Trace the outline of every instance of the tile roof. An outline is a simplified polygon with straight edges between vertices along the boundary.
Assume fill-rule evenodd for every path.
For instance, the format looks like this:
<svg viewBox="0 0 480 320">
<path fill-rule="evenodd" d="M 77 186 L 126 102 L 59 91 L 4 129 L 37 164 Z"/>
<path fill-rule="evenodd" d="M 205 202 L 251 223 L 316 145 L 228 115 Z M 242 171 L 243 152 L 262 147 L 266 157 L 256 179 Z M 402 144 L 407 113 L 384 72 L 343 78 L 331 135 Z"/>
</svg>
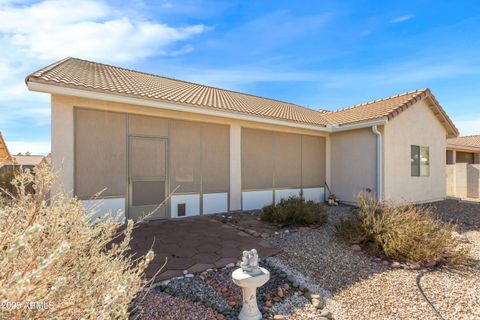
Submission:
<svg viewBox="0 0 480 320">
<path fill-rule="evenodd" d="M 450 136 L 458 136 L 458 130 L 429 89 L 425 88 L 393 96 L 364 103 L 342 109 L 326 114 L 325 117 L 329 123 L 333 124 L 346 125 L 371 120 L 386 118 L 390 120 L 400 113 L 408 108 L 417 102 L 429 97 L 432 101 L 431 108 L 440 121 L 448 131 Z"/>
<path fill-rule="evenodd" d="M 320 112 L 290 103 L 241 93 L 145 73 L 108 65 L 72 58 L 67 58 L 40 70 L 27 77 L 27 81 L 43 82 L 101 92 L 105 92 L 147 99 L 161 100 L 167 102 L 194 105 L 200 107 L 217 109 L 272 118 L 325 126 L 327 123 Z"/>
<path fill-rule="evenodd" d="M 9 163 L 13 160 L 6 144 L 0 131 L 0 163 Z"/>
<path fill-rule="evenodd" d="M 473 135 L 469 136 L 466 136 L 449 139 L 447 141 L 448 146 L 455 147 L 467 147 L 476 148 L 480 149 L 480 135 Z"/>
<path fill-rule="evenodd" d="M 13 156 L 14 160 L 14 162 L 16 165 L 27 166 L 35 166 L 40 164 L 45 157 L 41 155 L 34 155 L 26 156 L 28 155 L 23 156 L 17 155 L 18 156 Z"/>
<path fill-rule="evenodd" d="M 50 65 L 28 76 L 26 82 L 35 82 L 51 84 L 66 87 L 154 100 L 232 112 L 289 121 L 322 126 L 333 125 L 345 125 L 385 118 L 390 119 L 416 102 L 429 96 L 433 102 L 432 109 L 449 133 L 449 136 L 458 136 L 458 131 L 429 89 L 417 90 L 394 96 L 357 105 L 347 108 L 334 111 L 314 110 L 291 103 L 251 95 L 150 74 L 74 58 L 66 58 Z"/>
</svg>

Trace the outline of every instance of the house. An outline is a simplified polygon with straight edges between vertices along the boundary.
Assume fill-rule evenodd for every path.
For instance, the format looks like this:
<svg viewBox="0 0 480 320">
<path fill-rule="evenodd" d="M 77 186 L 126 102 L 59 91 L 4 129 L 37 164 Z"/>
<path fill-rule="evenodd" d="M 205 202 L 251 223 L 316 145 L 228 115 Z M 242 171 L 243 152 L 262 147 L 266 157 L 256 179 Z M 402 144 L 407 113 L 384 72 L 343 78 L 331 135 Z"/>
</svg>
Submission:
<svg viewBox="0 0 480 320">
<path fill-rule="evenodd" d="M 16 167 L 20 167 L 24 170 L 32 170 L 32 169 L 45 161 L 45 156 L 41 155 L 15 155 L 14 157 L 13 155 L 14 164 Z"/>
<path fill-rule="evenodd" d="M 474 135 L 470 136 L 466 136 L 449 139 L 447 141 L 447 151 L 446 155 L 447 171 L 447 195 L 450 196 L 462 198 L 480 198 L 480 135 Z"/>
<path fill-rule="evenodd" d="M 458 137 L 458 131 L 429 89 L 418 90 L 334 111 L 314 110 L 290 103 L 173 79 L 98 63 L 68 57 L 30 75 L 25 80 L 30 91 L 50 93 L 52 113 L 52 161 L 54 168 L 61 168 L 60 184 L 88 205 L 96 204 L 102 210 L 124 210 L 128 217 L 135 219 L 154 208 L 172 193 L 165 206 L 155 212 L 152 218 L 172 218 L 229 211 L 257 209 L 291 195 L 302 193 L 307 200 L 324 201 L 326 184 L 341 202 L 354 203 L 358 192 L 367 191 L 382 199 L 397 201 L 427 202 L 446 198 L 445 161 L 446 137 Z"/>
<path fill-rule="evenodd" d="M 13 159 L 4 140 L 1 131 L 0 134 L 0 168 L 4 166 L 6 164 L 11 164 L 13 161 Z"/>
</svg>

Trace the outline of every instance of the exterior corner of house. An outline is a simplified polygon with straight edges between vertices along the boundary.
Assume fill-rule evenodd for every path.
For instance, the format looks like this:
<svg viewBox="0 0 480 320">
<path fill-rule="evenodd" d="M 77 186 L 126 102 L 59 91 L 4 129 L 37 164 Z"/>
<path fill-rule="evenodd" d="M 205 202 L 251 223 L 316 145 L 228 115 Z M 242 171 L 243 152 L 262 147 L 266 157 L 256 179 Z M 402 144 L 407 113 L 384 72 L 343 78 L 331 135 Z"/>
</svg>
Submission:
<svg viewBox="0 0 480 320">
<path fill-rule="evenodd" d="M 238 124 L 231 124 L 230 127 L 230 197 L 229 210 L 231 211 L 242 210 L 242 190 L 241 157 L 241 126 Z"/>
<path fill-rule="evenodd" d="M 51 143 L 52 165 L 52 169 L 57 172 L 58 178 L 53 187 L 53 192 L 60 191 L 61 188 L 68 194 L 73 194 L 74 186 L 74 109 L 65 96 L 51 95 Z"/>
</svg>

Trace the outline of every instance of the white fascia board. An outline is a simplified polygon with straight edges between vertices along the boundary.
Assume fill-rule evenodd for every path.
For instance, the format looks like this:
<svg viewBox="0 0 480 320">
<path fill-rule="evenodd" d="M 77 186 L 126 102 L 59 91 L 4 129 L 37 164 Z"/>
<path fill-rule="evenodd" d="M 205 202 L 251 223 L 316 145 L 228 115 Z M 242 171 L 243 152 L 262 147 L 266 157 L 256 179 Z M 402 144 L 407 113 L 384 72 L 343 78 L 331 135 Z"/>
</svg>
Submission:
<svg viewBox="0 0 480 320">
<path fill-rule="evenodd" d="M 364 128 L 368 128 L 374 126 L 384 125 L 389 122 L 387 118 L 382 118 L 380 119 L 357 123 L 350 125 L 339 126 L 337 125 L 332 125 L 330 126 L 331 130 L 331 132 L 339 132 L 358 129 Z"/>
<path fill-rule="evenodd" d="M 69 88 L 57 85 L 28 81 L 27 86 L 30 91 L 42 92 L 46 93 L 63 95 L 114 102 L 151 107 L 176 111 L 207 115 L 240 120 L 250 121 L 282 126 L 291 127 L 324 132 L 331 132 L 331 129 L 323 126 L 298 123 L 288 121 L 272 119 L 253 115 L 246 115 L 238 113 L 219 110 L 215 110 L 199 107 L 193 107 L 188 105 L 171 103 L 164 102 L 125 96 L 116 94 L 103 93 L 73 88 Z"/>
<path fill-rule="evenodd" d="M 447 149 L 449 150 L 464 151 L 477 153 L 480 152 L 480 147 L 466 146 L 450 144 L 447 143 Z"/>
</svg>

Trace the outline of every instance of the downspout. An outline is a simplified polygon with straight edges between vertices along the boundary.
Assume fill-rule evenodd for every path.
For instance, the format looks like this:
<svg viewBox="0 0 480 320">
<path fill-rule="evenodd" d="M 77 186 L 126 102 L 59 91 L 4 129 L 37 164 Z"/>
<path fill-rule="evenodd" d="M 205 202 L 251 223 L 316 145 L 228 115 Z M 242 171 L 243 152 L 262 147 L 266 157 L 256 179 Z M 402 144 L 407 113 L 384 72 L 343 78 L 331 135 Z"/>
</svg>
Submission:
<svg viewBox="0 0 480 320">
<path fill-rule="evenodd" d="M 377 200 L 381 201 L 383 196 L 382 193 L 382 159 L 382 137 L 381 133 L 378 129 L 377 125 L 373 125 L 375 126 L 372 126 L 372 131 L 376 136 L 376 192 Z"/>
</svg>

